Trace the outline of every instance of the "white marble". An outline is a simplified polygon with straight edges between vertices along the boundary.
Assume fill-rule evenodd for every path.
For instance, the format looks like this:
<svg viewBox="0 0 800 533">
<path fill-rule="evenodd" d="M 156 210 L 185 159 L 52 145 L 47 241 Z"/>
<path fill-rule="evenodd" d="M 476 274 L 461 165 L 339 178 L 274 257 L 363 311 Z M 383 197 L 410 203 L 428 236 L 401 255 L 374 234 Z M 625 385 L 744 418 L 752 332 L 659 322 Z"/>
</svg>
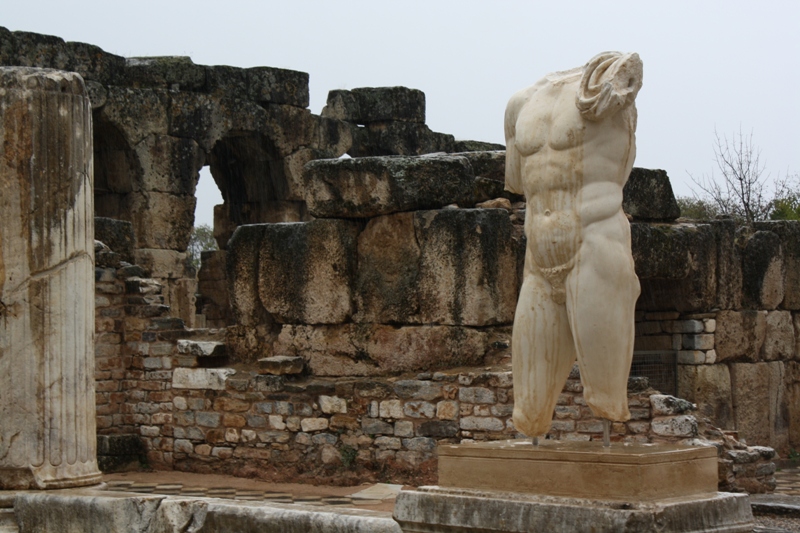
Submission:
<svg viewBox="0 0 800 533">
<path fill-rule="evenodd" d="M 594 57 L 583 67 L 548 75 L 510 98 L 505 115 L 506 157 L 506 189 L 525 196 L 527 204 L 525 231 L 527 239 L 524 279 L 515 316 L 512 343 L 515 406 L 513 419 L 516 429 L 530 436 L 542 435 L 548 432 L 557 398 L 576 358 L 580 367 L 586 401 L 596 416 L 618 421 L 629 420 L 626 391 L 634 338 L 634 308 L 640 289 L 631 253 L 629 224 L 622 210 L 622 190 L 634 163 L 637 114 L 634 101 L 642 83 L 642 64 L 637 54 L 606 52 Z"/>
<path fill-rule="evenodd" d="M 0 67 L 0 270 L 0 489 L 56 488 L 91 484 L 99 481 L 96 454 L 94 377 L 94 296 L 92 154 L 91 107 L 81 78 L 76 74 L 49 70 Z"/>
</svg>

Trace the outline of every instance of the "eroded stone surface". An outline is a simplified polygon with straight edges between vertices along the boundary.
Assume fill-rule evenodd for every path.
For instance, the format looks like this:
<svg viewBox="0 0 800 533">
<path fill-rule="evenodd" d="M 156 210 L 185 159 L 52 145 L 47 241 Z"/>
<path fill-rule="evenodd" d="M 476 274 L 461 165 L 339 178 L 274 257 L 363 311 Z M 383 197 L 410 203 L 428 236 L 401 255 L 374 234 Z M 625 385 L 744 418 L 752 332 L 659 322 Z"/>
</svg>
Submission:
<svg viewBox="0 0 800 533">
<path fill-rule="evenodd" d="M 451 203 L 469 203 L 472 198 L 473 174 L 467 158 L 445 155 L 434 155 L 421 158 L 409 157 L 367 157 L 348 159 L 311 161 L 305 168 L 304 178 L 309 210 L 315 217 L 372 217 L 403 211 L 440 208 Z"/>
<path fill-rule="evenodd" d="M 96 458 L 94 381 L 94 264 L 91 121 L 91 109 L 81 77 L 73 73 L 25 68 L 0 68 L 0 134 L 3 138 L 0 165 L 0 352 L 0 488 L 13 489 L 53 488 L 91 484 L 99 480 Z"/>
</svg>

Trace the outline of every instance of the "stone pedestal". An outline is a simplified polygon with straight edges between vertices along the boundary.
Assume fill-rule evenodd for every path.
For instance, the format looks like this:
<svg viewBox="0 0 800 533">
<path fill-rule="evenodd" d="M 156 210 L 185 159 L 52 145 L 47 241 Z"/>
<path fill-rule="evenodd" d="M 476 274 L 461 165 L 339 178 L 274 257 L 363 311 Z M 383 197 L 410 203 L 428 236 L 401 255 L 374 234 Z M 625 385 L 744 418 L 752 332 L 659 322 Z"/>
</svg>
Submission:
<svg viewBox="0 0 800 533">
<path fill-rule="evenodd" d="M 86 485 L 100 481 L 96 461 L 94 383 L 94 307 L 92 141 L 91 109 L 82 78 L 74 73 L 28 68 L 0 68 L 0 281 L 0 489 L 41 489 Z"/>
<path fill-rule="evenodd" d="M 606 449 L 598 442 L 570 442 L 544 441 L 536 448 L 528 441 L 516 441 L 439 446 L 439 485 L 401 492 L 396 502 L 395 517 L 405 533 L 489 531 L 528 532 L 610 532 L 634 531 L 743 533 L 752 531 L 753 520 L 747 495 L 716 493 L 717 475 L 716 449 L 711 448 L 664 445 L 616 444 Z"/>
</svg>

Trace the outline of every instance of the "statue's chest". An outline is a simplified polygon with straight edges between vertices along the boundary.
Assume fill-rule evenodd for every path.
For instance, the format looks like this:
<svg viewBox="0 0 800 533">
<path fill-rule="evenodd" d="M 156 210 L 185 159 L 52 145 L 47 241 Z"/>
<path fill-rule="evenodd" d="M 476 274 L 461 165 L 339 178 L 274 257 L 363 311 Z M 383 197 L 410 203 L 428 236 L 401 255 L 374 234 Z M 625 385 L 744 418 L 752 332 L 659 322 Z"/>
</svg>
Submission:
<svg viewBox="0 0 800 533">
<path fill-rule="evenodd" d="M 552 98 L 532 100 L 527 103 L 520 114 L 517 122 L 516 135 L 516 147 L 522 156 L 531 156 L 546 147 L 557 151 L 568 150 L 583 144 L 585 135 L 585 124 L 575 105 L 573 93 Z"/>
</svg>

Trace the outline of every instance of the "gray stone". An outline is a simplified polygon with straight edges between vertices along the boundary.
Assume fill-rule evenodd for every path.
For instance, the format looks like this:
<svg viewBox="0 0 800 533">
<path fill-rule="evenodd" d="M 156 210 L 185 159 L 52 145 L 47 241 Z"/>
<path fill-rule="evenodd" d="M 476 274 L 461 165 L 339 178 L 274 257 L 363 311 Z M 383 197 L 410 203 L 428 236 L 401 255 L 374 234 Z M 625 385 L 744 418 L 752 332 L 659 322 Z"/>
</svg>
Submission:
<svg viewBox="0 0 800 533">
<path fill-rule="evenodd" d="M 428 154 L 451 153 L 455 151 L 455 140 L 452 135 L 434 132 L 425 124 L 400 121 L 374 122 L 363 127 L 353 128 L 353 143 L 348 152 L 351 156 L 358 158 L 377 156 L 417 156 Z"/>
<path fill-rule="evenodd" d="M 502 431 L 505 427 L 504 423 L 497 418 L 491 417 L 466 416 L 461 418 L 459 427 L 463 430 L 474 431 Z"/>
<path fill-rule="evenodd" d="M 479 387 L 463 387 L 459 389 L 458 395 L 461 402 L 476 404 L 492 404 L 496 402 L 496 394 L 490 389 Z"/>
<path fill-rule="evenodd" d="M 423 400 L 429 401 L 441 398 L 442 394 L 442 388 L 441 384 L 429 381 L 413 380 L 401 380 L 394 383 L 393 388 L 396 395 L 400 398 L 406 399 Z"/>
<path fill-rule="evenodd" d="M 756 223 L 756 229 L 768 231 L 777 234 L 780 240 L 784 266 L 784 276 L 783 280 L 784 290 L 784 299 L 781 305 L 783 309 L 800 310 L 800 221 L 770 221 Z"/>
<path fill-rule="evenodd" d="M 695 410 L 697 406 L 690 402 L 683 399 L 668 395 L 658 395 L 650 395 L 650 401 L 653 417 L 657 416 L 676 415 Z"/>
<path fill-rule="evenodd" d="M 443 438 L 456 437 L 459 431 L 459 426 L 456 421 L 446 420 L 437 420 L 433 421 L 426 421 L 419 425 L 418 434 L 425 437 Z"/>
<path fill-rule="evenodd" d="M 392 425 L 382 420 L 363 417 L 362 419 L 361 428 L 364 433 L 368 435 L 392 435 L 394 432 Z"/>
<path fill-rule="evenodd" d="M 403 121 L 425 123 L 425 94 L 419 90 L 402 87 L 379 87 L 377 88 L 357 88 L 350 90 L 333 90 L 328 93 L 327 103 L 322 112 L 322 116 L 361 124 L 368 124 L 372 122 Z"/>
<path fill-rule="evenodd" d="M 632 216 L 634 220 L 669 221 L 677 219 L 680 215 L 680 210 L 673 193 L 669 178 L 665 170 L 654 170 L 639 168 L 633 168 L 623 190 L 623 211 Z"/>
<path fill-rule="evenodd" d="M 304 175 L 305 189 L 308 193 L 307 200 L 310 213 L 317 217 L 362 218 L 379 216 L 396 212 L 440 208 L 452 203 L 468 204 L 472 196 L 473 173 L 468 161 L 465 157 L 442 155 L 425 157 L 369 157 L 346 159 L 312 161 L 306 165 Z"/>
<path fill-rule="evenodd" d="M 402 491 L 396 499 L 394 517 L 405 532 L 430 531 L 453 533 L 459 532 L 504 531 L 512 532 L 543 531 L 558 533 L 605 533 L 659 531 L 666 533 L 698 533 L 711 530 L 735 533 L 750 533 L 753 529 L 753 517 L 746 495 L 721 493 L 691 500 L 646 503 L 626 502 L 621 505 L 610 505 L 605 502 L 539 496 L 528 494 L 493 493 L 486 491 L 432 487 L 423 487 L 418 489 Z"/>
<path fill-rule="evenodd" d="M 698 432 L 697 422 L 694 416 L 688 415 L 679 415 L 677 416 L 655 417 L 651 423 L 652 430 L 656 435 L 672 437 L 683 437 L 685 438 L 697 436 Z"/>
</svg>

